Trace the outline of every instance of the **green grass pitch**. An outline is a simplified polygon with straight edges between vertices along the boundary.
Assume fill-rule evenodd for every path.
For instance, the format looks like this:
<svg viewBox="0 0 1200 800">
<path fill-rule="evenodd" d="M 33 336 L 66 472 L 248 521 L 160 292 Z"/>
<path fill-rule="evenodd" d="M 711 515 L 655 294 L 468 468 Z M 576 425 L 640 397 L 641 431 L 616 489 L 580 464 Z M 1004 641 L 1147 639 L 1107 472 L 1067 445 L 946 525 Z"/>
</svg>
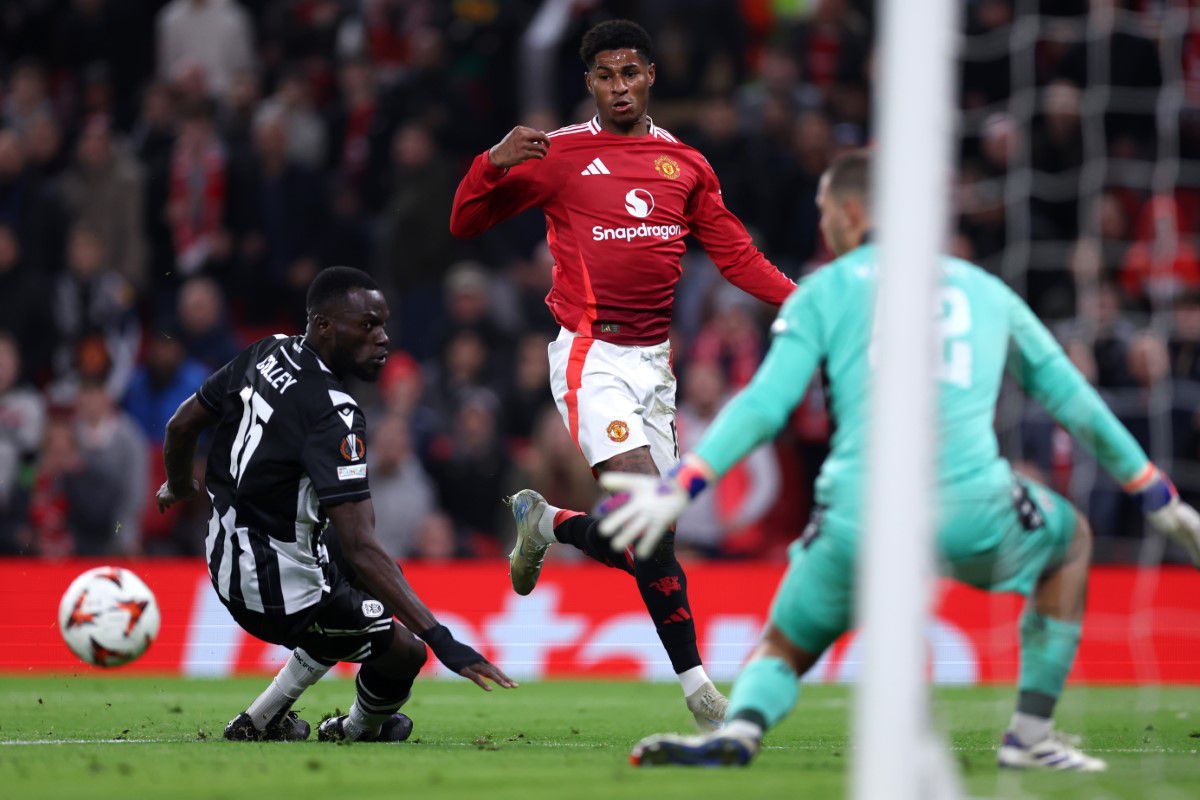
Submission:
<svg viewBox="0 0 1200 800">
<path fill-rule="evenodd" d="M 335 746 L 314 741 L 292 744 L 227 743 L 220 738 L 224 722 L 245 706 L 265 680 L 194 680 L 114 677 L 0 678 L 0 796 L 16 798 L 357 798 L 392 797 L 538 800 L 542 798 L 679 798 L 840 797 L 844 792 L 848 762 L 849 693 L 844 687 L 805 687 L 795 714 L 768 737 L 769 746 L 748 770 L 633 769 L 626 760 L 629 747 L 645 733 L 688 729 L 677 686 L 628 682 L 542 682 L 487 695 L 466 682 L 419 682 L 406 711 L 416 720 L 413 740 L 403 745 L 361 744 Z M 1004 686 L 936 691 L 935 712 L 946 729 L 973 797 L 1096 798 L 1195 798 L 1200 795 L 1200 687 L 1084 688 L 1069 690 L 1059 713 L 1063 729 L 1084 734 L 1090 750 L 1110 761 L 1110 772 L 1099 776 L 1001 772 L 993 765 L 993 747 L 1009 713 L 1012 691 Z M 352 697 L 352 682 L 327 679 L 302 698 L 299 710 L 313 725 L 335 707 L 346 708 Z"/>
</svg>

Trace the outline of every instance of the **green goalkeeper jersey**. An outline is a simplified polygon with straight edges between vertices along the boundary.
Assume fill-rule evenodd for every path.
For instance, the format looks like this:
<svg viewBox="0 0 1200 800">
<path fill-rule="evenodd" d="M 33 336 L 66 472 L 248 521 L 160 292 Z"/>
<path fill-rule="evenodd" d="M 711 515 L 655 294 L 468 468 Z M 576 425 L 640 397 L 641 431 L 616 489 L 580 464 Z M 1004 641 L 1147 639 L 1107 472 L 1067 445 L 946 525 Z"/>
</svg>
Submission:
<svg viewBox="0 0 1200 800">
<path fill-rule="evenodd" d="M 937 306 L 936 329 L 941 354 L 937 366 L 939 405 L 937 474 L 942 490 L 981 480 L 1008 479 L 1009 467 L 999 455 L 993 424 L 996 400 L 1006 368 L 1028 394 L 1041 403 L 1122 485 L 1135 479 L 1148 465 L 1147 455 L 1072 364 L 1053 337 L 1021 299 L 1000 280 L 966 261 L 944 258 Z M 694 451 L 721 475 L 757 445 L 774 437 L 803 396 L 816 369 L 822 365 L 827 376 L 835 431 L 830 452 L 817 481 L 817 501 L 824 505 L 858 504 L 866 471 L 865 453 L 869 412 L 868 394 L 872 359 L 872 299 L 876 284 L 877 248 L 869 244 L 853 250 L 803 280 L 782 307 L 772 329 L 772 346 L 751 383 L 727 405 Z"/>
</svg>

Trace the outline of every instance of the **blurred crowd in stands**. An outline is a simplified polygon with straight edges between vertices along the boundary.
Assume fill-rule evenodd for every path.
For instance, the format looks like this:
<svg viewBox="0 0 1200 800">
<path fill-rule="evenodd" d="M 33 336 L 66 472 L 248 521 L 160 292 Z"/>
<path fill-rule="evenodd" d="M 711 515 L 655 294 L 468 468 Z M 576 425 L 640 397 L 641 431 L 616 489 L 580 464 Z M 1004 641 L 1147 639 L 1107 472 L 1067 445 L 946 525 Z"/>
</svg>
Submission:
<svg viewBox="0 0 1200 800">
<path fill-rule="evenodd" d="M 590 509 L 598 492 L 549 395 L 546 347 L 557 331 L 543 303 L 552 267 L 539 211 L 528 212 L 473 242 L 454 241 L 447 226 L 454 187 L 471 159 L 520 122 L 547 130 L 592 116 L 576 51 L 581 32 L 604 17 L 637 19 L 655 36 L 657 77 L 650 105 L 655 122 L 704 152 L 722 182 L 725 200 L 780 269 L 797 278 L 828 260 L 813 203 L 818 177 L 835 153 L 869 144 L 875 14 L 866 0 L 640 0 L 575 3 L 548 83 L 552 106 L 526 109 L 519 48 L 541 1 L 522 0 L 6 0 L 0 8 L 0 553 L 33 555 L 182 554 L 201 552 L 206 511 L 201 501 L 160 516 L 153 508 L 165 421 L 210 372 L 262 335 L 303 330 L 305 287 L 322 266 L 347 263 L 376 275 L 392 303 L 394 352 L 378 385 L 355 387 L 368 409 L 371 480 L 380 536 L 398 559 L 498 556 L 512 533 L 500 498 L 521 486 L 537 487 L 557 506 Z M 1038 17 L 1014 19 L 1013 0 L 970 0 L 965 6 L 959 155 L 952 251 L 1003 275 L 1060 334 L 1065 348 L 1187 494 L 1200 492 L 1200 251 L 1200 32 L 1163 23 L 1167 4 L 1150 0 L 1049 2 Z M 811 484 L 829 439 L 829 423 L 818 383 L 777 442 L 754 453 L 683 519 L 680 544 L 698 556 L 778 556 L 808 520 Z M 692 444 L 763 357 L 772 310 L 728 286 L 697 248 L 686 255 L 673 332 L 681 446 Z M 1142 530 L 1135 510 L 1042 411 L 1015 400 L 1004 402 L 997 422 L 1007 453 L 1088 509 L 1109 557 L 1132 557 Z"/>
</svg>

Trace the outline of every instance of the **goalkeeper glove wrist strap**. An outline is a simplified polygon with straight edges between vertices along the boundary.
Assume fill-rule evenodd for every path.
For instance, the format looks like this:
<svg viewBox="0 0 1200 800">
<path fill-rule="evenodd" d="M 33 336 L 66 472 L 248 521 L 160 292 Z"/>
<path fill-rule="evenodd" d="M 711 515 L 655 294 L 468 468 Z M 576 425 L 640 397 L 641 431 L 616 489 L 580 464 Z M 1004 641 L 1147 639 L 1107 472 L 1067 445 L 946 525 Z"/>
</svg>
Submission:
<svg viewBox="0 0 1200 800">
<path fill-rule="evenodd" d="M 684 461 L 675 466 L 667 476 L 676 482 L 688 495 L 689 499 L 693 499 L 707 487 L 708 480 L 703 471 L 694 465 Z"/>
<path fill-rule="evenodd" d="M 1159 510 L 1169 505 L 1174 498 L 1178 496 L 1177 490 L 1167 476 L 1150 462 L 1139 475 L 1122 486 L 1126 492 L 1137 495 L 1140 500 L 1143 513 L 1148 514 Z"/>
</svg>

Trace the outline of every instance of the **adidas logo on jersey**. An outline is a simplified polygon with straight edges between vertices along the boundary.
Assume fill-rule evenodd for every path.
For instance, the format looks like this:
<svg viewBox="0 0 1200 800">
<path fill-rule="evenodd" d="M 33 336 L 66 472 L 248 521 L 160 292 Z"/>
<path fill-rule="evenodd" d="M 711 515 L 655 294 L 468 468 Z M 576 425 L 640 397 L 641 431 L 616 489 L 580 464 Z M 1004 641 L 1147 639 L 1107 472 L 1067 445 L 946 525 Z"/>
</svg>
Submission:
<svg viewBox="0 0 1200 800">
<path fill-rule="evenodd" d="M 581 171 L 581 175 L 587 176 L 588 175 L 611 174 L 609 169 L 604 164 L 598 156 L 583 170 Z"/>
</svg>

